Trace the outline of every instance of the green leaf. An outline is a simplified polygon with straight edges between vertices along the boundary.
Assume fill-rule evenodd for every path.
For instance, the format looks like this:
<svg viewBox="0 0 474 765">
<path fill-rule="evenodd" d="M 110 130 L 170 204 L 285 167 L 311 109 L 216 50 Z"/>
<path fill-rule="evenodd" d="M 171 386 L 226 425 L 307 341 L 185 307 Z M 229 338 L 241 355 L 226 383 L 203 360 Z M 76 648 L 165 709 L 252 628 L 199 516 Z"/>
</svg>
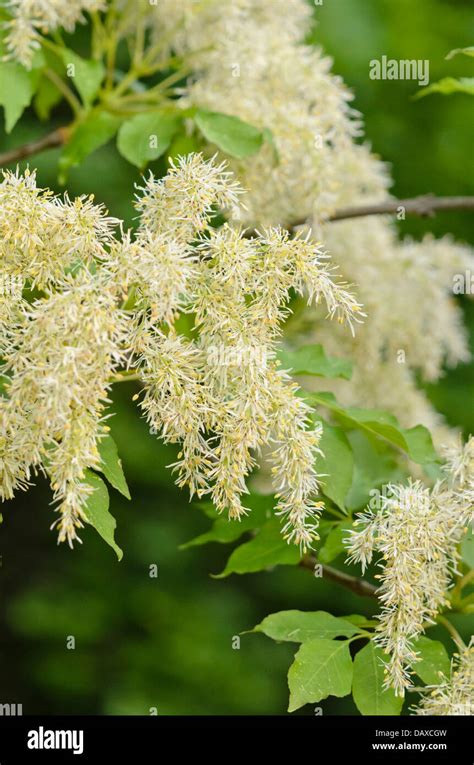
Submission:
<svg viewBox="0 0 474 765">
<path fill-rule="evenodd" d="M 397 464 L 389 445 L 382 441 L 374 443 L 363 431 L 354 430 L 348 433 L 348 439 L 351 445 L 354 462 L 353 480 L 351 488 L 346 497 L 346 506 L 350 511 L 359 509 L 367 504 L 374 491 L 379 487 L 392 482 L 398 482 L 406 476 Z"/>
<path fill-rule="evenodd" d="M 303 642 L 317 638 L 332 639 L 338 637 L 350 637 L 360 631 L 358 627 L 325 611 L 307 612 L 295 610 L 288 610 L 269 615 L 259 624 L 251 632 L 261 632 L 276 641 Z"/>
<path fill-rule="evenodd" d="M 349 430 L 355 428 L 363 430 L 368 436 L 377 439 L 382 439 L 394 447 L 405 452 L 412 460 L 420 464 L 435 462 L 438 458 L 433 446 L 432 440 L 428 430 L 423 426 L 419 425 L 408 430 L 401 427 L 395 417 L 386 411 L 377 409 L 345 408 L 339 404 L 332 393 L 309 393 L 306 398 L 314 405 L 324 406 L 329 409 L 338 420 Z"/>
<path fill-rule="evenodd" d="M 334 378 L 340 377 L 349 380 L 352 372 L 352 365 L 350 361 L 344 359 L 332 357 L 327 357 L 322 346 L 318 344 L 303 346 L 294 352 L 282 349 L 278 352 L 277 357 L 280 361 L 283 368 L 291 371 L 293 375 L 307 375 Z"/>
<path fill-rule="evenodd" d="M 90 496 L 84 509 L 84 513 L 87 520 L 96 530 L 99 534 L 115 551 L 119 561 L 123 556 L 123 551 L 119 548 L 115 542 L 114 536 L 116 525 L 116 520 L 109 512 L 109 495 L 106 485 L 101 478 L 90 470 L 86 470 L 85 483 L 89 484 L 94 490 Z"/>
<path fill-rule="evenodd" d="M 346 550 L 342 540 L 345 539 L 349 536 L 348 531 L 351 526 L 350 521 L 345 521 L 333 527 L 322 546 L 318 549 L 318 561 L 324 564 L 330 563 L 342 553 L 347 551 Z"/>
<path fill-rule="evenodd" d="M 148 162 L 155 160 L 164 154 L 170 145 L 171 141 L 179 126 L 179 120 L 177 116 L 167 113 L 158 111 L 154 112 L 136 115 L 122 124 L 118 134 L 117 144 L 119 152 L 131 163 L 142 169 Z"/>
<path fill-rule="evenodd" d="M 462 559 L 471 569 L 474 568 L 474 529 L 470 528 L 465 535 L 461 543 L 461 553 Z"/>
<path fill-rule="evenodd" d="M 398 426 L 405 439 L 407 446 L 406 450 L 413 461 L 419 464 L 424 464 L 434 462 L 438 459 L 436 452 L 435 452 L 431 435 L 427 428 L 421 425 L 417 425 L 409 429 L 404 429 Z"/>
<path fill-rule="evenodd" d="M 52 110 L 62 99 L 62 94 L 51 81 L 50 79 L 43 75 L 40 80 L 34 100 L 34 107 L 38 116 L 41 121 L 45 121 L 49 119 Z"/>
<path fill-rule="evenodd" d="M 420 636 L 416 641 L 414 645 L 414 649 L 419 655 L 421 659 L 413 664 L 413 670 L 424 683 L 428 685 L 438 685 L 442 679 L 442 675 L 449 678 L 450 672 L 450 660 L 444 646 L 441 642 L 427 638 L 426 636 Z"/>
<path fill-rule="evenodd" d="M 257 153 L 263 144 L 264 138 L 262 131 L 236 117 L 212 111 L 198 110 L 194 117 L 194 121 L 205 138 L 230 156 L 241 159 Z"/>
<path fill-rule="evenodd" d="M 101 440 L 98 448 L 102 463 L 99 469 L 105 476 L 111 485 L 128 499 L 131 499 L 129 490 L 123 470 L 122 463 L 119 457 L 117 447 L 113 438 L 109 434 Z"/>
<path fill-rule="evenodd" d="M 370 628 L 371 627 L 375 627 L 379 624 L 378 620 L 374 619 L 369 619 L 368 617 L 358 614 L 349 614 L 351 615 L 346 615 L 341 618 L 348 622 L 362 629 Z"/>
<path fill-rule="evenodd" d="M 345 511 L 345 499 L 352 484 L 354 463 L 352 449 L 346 435 L 340 427 L 332 426 L 323 421 L 323 432 L 319 446 L 324 456 L 318 456 L 317 461 L 318 472 L 321 476 L 321 491 L 339 507 Z"/>
<path fill-rule="evenodd" d="M 288 673 L 288 681 L 290 692 L 289 712 L 295 711 L 307 703 L 319 702 L 331 695 L 339 697 L 344 697 L 350 693 L 352 682 L 352 661 L 347 641 L 340 641 L 321 639 L 314 639 L 302 644 Z"/>
<path fill-rule="evenodd" d="M 474 78 L 468 78 L 466 77 L 457 79 L 452 77 L 447 77 L 420 90 L 413 98 L 417 99 L 433 93 L 439 93 L 445 95 L 450 95 L 454 93 L 463 93 L 471 95 L 474 95 Z"/>
<path fill-rule="evenodd" d="M 370 642 L 355 655 L 353 669 L 353 682 L 352 686 L 354 702 L 362 715 L 374 715 L 379 716 L 400 715 L 403 704 L 403 698 L 396 695 L 393 689 L 383 689 L 384 680 L 383 651 Z"/>
<path fill-rule="evenodd" d="M 178 157 L 185 156 L 191 153 L 199 151 L 200 145 L 195 135 L 190 136 L 184 133 L 178 133 L 173 139 L 168 152 L 168 158 L 175 161 Z"/>
<path fill-rule="evenodd" d="M 260 571 L 276 565 L 297 565 L 301 559 L 298 546 L 289 544 L 282 538 L 280 522 L 275 518 L 265 524 L 257 535 L 251 540 L 236 548 L 231 555 L 223 571 L 214 578 L 223 578 L 232 573 L 242 574 Z"/>
<path fill-rule="evenodd" d="M 184 549 L 205 544 L 212 542 L 223 543 L 230 543 L 237 540 L 247 531 L 260 528 L 268 522 L 272 517 L 272 512 L 275 502 L 273 496 L 269 495 L 259 495 L 252 493 L 246 498 L 244 503 L 249 509 L 249 513 L 239 521 L 230 520 L 226 517 L 217 514 L 211 503 L 209 513 L 205 513 L 214 519 L 213 527 L 208 531 L 192 539 L 179 547 Z"/>
<path fill-rule="evenodd" d="M 73 82 L 82 99 L 83 103 L 87 106 L 91 105 L 97 95 L 105 75 L 105 69 L 102 61 L 90 60 L 85 60 L 69 49 L 64 49 L 61 53 L 63 62 L 66 68 L 67 75 Z"/>
<path fill-rule="evenodd" d="M 120 118 L 103 111 L 92 111 L 83 121 L 78 124 L 71 137 L 64 149 L 59 162 L 63 180 L 68 169 L 81 163 L 85 158 L 110 140 L 117 131 L 121 123 Z"/>
<path fill-rule="evenodd" d="M 446 60 L 449 60 L 459 54 L 463 54 L 469 56 L 474 57 L 474 46 L 469 46 L 467 47 L 454 49 L 449 52 L 446 56 Z"/>
<path fill-rule="evenodd" d="M 5 114 L 5 129 L 7 133 L 10 133 L 27 106 L 31 103 L 34 94 L 40 77 L 40 73 L 38 69 L 33 69 L 29 71 L 17 63 L 0 61 L 0 105 L 3 106 Z"/>
</svg>

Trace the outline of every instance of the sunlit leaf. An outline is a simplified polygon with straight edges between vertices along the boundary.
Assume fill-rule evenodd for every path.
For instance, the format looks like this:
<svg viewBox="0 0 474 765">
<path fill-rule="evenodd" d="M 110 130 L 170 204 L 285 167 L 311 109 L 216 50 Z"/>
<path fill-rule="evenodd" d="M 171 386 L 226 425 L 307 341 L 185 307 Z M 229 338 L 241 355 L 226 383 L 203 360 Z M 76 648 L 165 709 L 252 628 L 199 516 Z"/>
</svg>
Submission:
<svg viewBox="0 0 474 765">
<path fill-rule="evenodd" d="M 253 632 L 261 632 L 276 641 L 303 642 L 316 638 L 332 639 L 338 637 L 350 637 L 360 631 L 358 627 L 341 618 L 336 617 L 325 611 L 307 612 L 295 610 L 289 610 L 272 614 L 266 617 L 261 623 L 254 627 Z"/>
<path fill-rule="evenodd" d="M 434 93 L 438 93 L 444 95 L 450 95 L 454 93 L 462 93 L 470 95 L 474 95 L 474 78 L 468 78 L 466 77 L 460 78 L 447 77 L 422 89 L 415 95 L 415 98 L 420 98 Z"/>
<path fill-rule="evenodd" d="M 230 156 L 238 158 L 243 158 L 257 153 L 263 144 L 264 138 L 262 131 L 236 117 L 225 114 L 203 110 L 198 110 L 194 117 L 195 123 L 205 138 Z"/>
<path fill-rule="evenodd" d="M 391 715 L 400 715 L 403 704 L 403 698 L 396 695 L 394 689 L 384 689 L 384 666 L 383 662 L 387 660 L 386 654 L 371 641 L 355 655 L 353 667 L 353 682 L 352 686 L 354 702 L 362 715 L 386 716 Z"/>
<path fill-rule="evenodd" d="M 419 660 L 413 664 L 413 670 L 423 682 L 429 685 L 439 685 L 443 677 L 449 677 L 450 673 L 450 660 L 444 646 L 441 642 L 427 638 L 426 636 L 420 636 L 416 641 L 414 645 L 414 651 L 419 654 Z"/>
<path fill-rule="evenodd" d="M 139 114 L 125 121 L 118 132 L 117 145 L 119 152 L 131 163 L 142 169 L 148 162 L 155 160 L 164 154 L 170 145 L 171 141 L 179 126 L 179 119 L 174 115 L 157 111 L 151 113 Z"/>
<path fill-rule="evenodd" d="M 307 375 L 334 378 L 340 377 L 348 380 L 351 376 L 352 370 L 352 366 L 351 362 L 345 359 L 332 357 L 328 357 L 320 344 L 306 345 L 294 351 L 290 351 L 283 349 L 278 351 L 277 357 L 281 363 L 282 368 L 290 370 L 293 375 Z"/>
<path fill-rule="evenodd" d="M 216 578 L 223 578 L 233 573 L 242 574 L 265 570 L 276 565 L 296 565 L 300 560 L 299 548 L 295 545 L 286 543 L 281 534 L 281 525 L 278 519 L 273 519 L 265 524 L 253 539 L 237 547 L 231 555 L 224 569 Z"/>
<path fill-rule="evenodd" d="M 294 711 L 308 703 L 318 702 L 330 696 L 344 697 L 351 692 L 353 667 L 348 643 L 344 641 L 321 639 L 314 639 L 302 644 L 288 673 L 288 681 L 290 693 L 288 712 Z"/>
<path fill-rule="evenodd" d="M 118 454 L 117 447 L 112 437 L 109 435 L 99 441 L 99 451 L 101 459 L 101 464 L 100 469 L 113 487 L 115 488 L 128 499 L 131 499 L 129 490 L 123 470 L 122 463 Z"/>
<path fill-rule="evenodd" d="M 99 534 L 115 551 L 119 560 L 123 558 L 123 552 L 116 543 L 114 538 L 116 526 L 116 521 L 109 511 L 109 496 L 106 484 L 100 477 L 88 469 L 86 472 L 85 482 L 93 488 L 93 492 L 90 496 L 84 509 L 84 513 L 88 522 L 94 527 Z"/>
<path fill-rule="evenodd" d="M 91 60 L 85 60 L 69 49 L 64 49 L 61 52 L 63 62 L 66 68 L 66 74 L 74 84 L 80 95 L 82 100 L 85 105 L 91 105 L 97 95 L 105 75 L 105 67 L 101 61 Z"/>
</svg>

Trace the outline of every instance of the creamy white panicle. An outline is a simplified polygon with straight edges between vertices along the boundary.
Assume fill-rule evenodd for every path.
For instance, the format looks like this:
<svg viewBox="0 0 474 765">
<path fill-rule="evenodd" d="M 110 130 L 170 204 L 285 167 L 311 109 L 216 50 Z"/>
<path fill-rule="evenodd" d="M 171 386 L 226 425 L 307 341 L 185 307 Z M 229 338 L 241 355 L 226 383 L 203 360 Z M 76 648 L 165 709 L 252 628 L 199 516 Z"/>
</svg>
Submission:
<svg viewBox="0 0 474 765">
<path fill-rule="evenodd" d="M 18 61 L 29 69 L 33 61 L 34 53 L 40 46 L 38 38 L 40 33 L 44 34 L 55 30 L 61 27 L 71 33 L 77 23 L 82 23 L 86 20 L 84 13 L 103 9 L 106 5 L 105 0 L 7 0 L 7 10 L 12 14 L 12 19 L 6 22 L 7 33 L 6 44 L 10 57 Z"/>
<path fill-rule="evenodd" d="M 350 554 L 349 562 L 361 562 L 363 571 L 372 560 L 375 552 L 379 554 L 378 566 L 383 570 L 376 576 L 380 581 L 378 594 L 383 607 L 375 639 L 388 655 L 386 666 L 386 687 L 393 687 L 400 696 L 410 687 L 411 669 L 418 659 L 414 646 L 415 640 L 424 630 L 424 622 L 433 622 L 440 609 L 450 605 L 447 596 L 459 558 L 459 543 L 473 522 L 474 502 L 474 474 L 472 457 L 474 442 L 472 437 L 464 447 L 460 446 L 455 455 L 451 452 L 446 467 L 446 479 L 437 483 L 432 490 L 427 488 L 419 481 L 409 482 L 407 486 L 389 485 L 380 497 L 381 507 L 377 510 L 369 510 L 358 516 L 346 542 Z"/>
<path fill-rule="evenodd" d="M 150 22 L 157 38 L 165 35 L 171 49 L 188 58 L 194 71 L 183 93 L 182 106 L 194 105 L 237 116 L 260 128 L 272 130 L 273 144 L 265 144 L 257 155 L 230 163 L 247 191 L 246 208 L 239 220 L 251 226 L 282 225 L 307 220 L 317 241 L 322 241 L 348 281 L 357 283 L 360 297 L 370 318 L 354 339 L 340 332 L 336 324 L 319 324 L 317 314 L 309 315 L 307 340 L 317 336 L 329 351 L 352 356 L 356 363 L 350 386 L 339 380 L 330 384 L 344 403 L 389 408 L 406 427 L 422 423 L 431 428 L 439 445 L 453 437 L 418 386 L 417 377 L 433 382 L 441 376 L 445 364 L 454 365 L 470 356 L 460 308 L 452 298 L 453 275 L 474 271 L 473 250 L 446 237 L 438 241 L 428 236 L 422 242 L 400 241 L 391 219 L 371 217 L 325 224 L 326 217 L 340 207 L 387 200 L 391 181 L 387 167 L 365 146 L 354 142 L 362 133 L 360 115 L 349 106 L 352 96 L 339 77 L 331 73 L 331 60 L 317 48 L 303 44 L 312 27 L 312 8 L 305 0 L 275 0 L 269 4 L 256 0 L 162 0 L 150 12 Z"/>
<path fill-rule="evenodd" d="M 183 444 L 176 465 L 179 486 L 187 484 L 199 497 L 209 492 L 217 509 L 236 519 L 248 512 L 242 502 L 247 477 L 256 464 L 256 456 L 264 444 L 271 444 L 278 503 L 277 510 L 285 519 L 284 536 L 305 548 L 317 537 L 316 526 L 321 504 L 314 499 L 319 487 L 313 463 L 320 438 L 320 428 L 310 429 L 308 407 L 295 395 L 297 388 L 286 373 L 278 369 L 274 350 L 281 331 L 281 322 L 287 317 L 291 289 L 304 296 L 308 303 L 324 301 L 329 315 L 350 323 L 360 321 L 361 307 L 344 284 L 338 284 L 324 254 L 316 245 L 300 237 L 293 239 L 282 229 L 269 229 L 251 240 L 227 225 L 198 237 L 209 225 L 216 204 L 227 209 L 236 205 L 240 190 L 222 169 L 191 156 L 158 182 L 150 177 L 136 206 L 142 213 L 141 239 L 144 229 L 157 238 L 169 238 L 190 249 L 185 276 L 186 288 L 168 304 L 166 320 L 169 326 L 167 332 L 150 326 L 147 311 L 136 317 L 138 366 L 146 385 L 142 406 L 151 425 L 163 434 L 164 440 Z M 177 335 L 173 327 L 174 313 L 183 308 L 196 317 L 197 341 Z"/>
<path fill-rule="evenodd" d="M 461 309 L 452 296 L 453 274 L 470 272 L 474 267 L 471 248 L 454 243 L 449 236 L 437 241 L 428 235 L 420 242 L 398 242 L 394 230 L 388 221 L 376 217 L 328 224 L 323 229 L 321 236 L 334 261 L 339 263 L 344 276 L 357 279 L 358 291 L 370 320 L 365 323 L 354 339 L 344 336 L 335 324 L 331 329 L 318 322 L 314 331 L 328 352 L 351 356 L 354 360 L 354 372 L 350 386 L 335 381 L 331 387 L 342 402 L 348 405 L 386 408 L 393 412 L 405 427 L 421 423 L 430 428 L 439 447 L 455 439 L 418 385 L 417 378 L 432 383 L 440 378 L 446 365 L 452 366 L 470 359 L 467 334 L 463 325 Z"/>
<path fill-rule="evenodd" d="M 310 412 L 287 373 L 278 368 L 275 351 L 292 292 L 300 294 L 310 304 L 324 302 L 328 315 L 352 326 L 364 316 L 348 285 L 338 282 L 326 254 L 306 237 L 291 238 L 285 230 L 269 228 L 252 239 L 227 224 L 217 229 L 209 226 L 217 211 L 236 207 L 242 190 L 223 165 L 192 154 L 173 166 L 163 179 L 148 178 L 136 202 L 142 219 L 134 237 L 89 198 L 61 199 L 37 187 L 34 174 L 5 173 L 0 189 L 2 276 L 20 275 L 25 284 L 41 294 L 30 304 L 21 293 L 0 295 L 5 394 L 0 403 L 0 493 L 9 500 L 17 489 L 27 489 L 38 470 L 48 475 L 57 504 L 59 541 L 73 542 L 83 522 L 91 488 L 84 471 L 100 466 L 98 447 L 107 430 L 108 392 L 118 369 L 135 369 L 143 383 L 141 407 L 154 431 L 165 441 L 182 445 L 176 465 L 177 483 L 199 497 L 209 493 L 217 509 L 235 520 L 247 512 L 241 497 L 247 493 L 246 479 L 256 464 L 262 445 L 269 445 L 279 514 L 284 517 L 284 537 L 306 549 L 316 537 L 321 503 L 316 500 L 319 487 L 315 464 L 322 427 L 311 425 Z M 186 313 L 194 327 L 191 333 L 181 334 L 176 321 Z"/>
<path fill-rule="evenodd" d="M 474 643 L 472 639 L 470 645 L 464 648 L 454 656 L 451 667 L 451 674 L 449 678 L 441 677 L 439 685 L 429 687 L 418 706 L 411 708 L 412 714 L 427 716 L 472 716 L 474 712 L 474 698 L 473 694 L 474 682 Z"/>
<path fill-rule="evenodd" d="M 272 130 L 280 160 L 276 158 L 274 149 L 269 142 L 256 155 L 244 160 L 233 160 L 231 165 L 248 191 L 243 219 L 250 225 L 284 225 L 310 217 L 314 209 L 328 213 L 336 200 L 334 194 L 340 185 L 341 166 L 356 151 L 352 139 L 361 132 L 357 114 L 347 106 L 351 96 L 341 79 L 330 73 L 331 60 L 314 47 L 303 45 L 302 41 L 311 27 L 312 9 L 304 0 L 275 0 L 268 4 L 255 0 L 211 0 L 207 2 L 162 0 L 151 13 L 157 39 L 168 34 L 169 46 L 185 57 L 189 55 L 194 72 L 181 101 L 183 106 L 194 105 L 234 115 L 258 127 Z M 342 152 L 333 171 L 330 163 Z"/>
<path fill-rule="evenodd" d="M 351 386 L 335 380 L 330 385 L 343 403 L 389 408 L 406 427 L 421 423 L 431 429 L 438 446 L 454 437 L 417 383 L 419 379 L 434 382 L 442 375 L 444 367 L 468 360 L 470 356 L 461 310 L 453 299 L 453 276 L 474 272 L 473 250 L 446 237 L 438 241 L 428 236 L 421 242 L 399 241 L 392 219 L 370 217 L 327 224 L 327 218 L 338 208 L 388 199 L 391 180 L 387 167 L 366 146 L 356 142 L 362 134 L 361 116 L 350 106 L 352 95 L 340 78 L 331 72 L 332 61 L 318 48 L 303 42 L 313 27 L 313 8 L 304 0 L 166 0 L 115 0 L 117 9 L 122 15 L 119 34 L 132 35 L 138 13 L 147 25 L 152 47 L 165 61 L 175 51 L 192 72 L 176 104 L 182 107 L 196 106 L 234 115 L 272 133 L 272 141 L 266 141 L 256 155 L 240 160 L 230 159 L 230 166 L 247 191 L 245 210 L 231 202 L 228 210 L 235 223 L 257 227 L 307 223 L 316 242 L 323 242 L 346 280 L 360 285 L 359 295 L 371 318 L 355 339 L 340 332 L 336 324 L 320 324 L 318 311 L 308 316 L 307 341 L 316 335 L 329 351 L 342 352 L 356 361 Z M 85 13 L 108 5 L 97 0 L 11 0 L 7 42 L 11 56 L 30 67 L 38 35 L 61 26 L 71 30 Z"/>
</svg>

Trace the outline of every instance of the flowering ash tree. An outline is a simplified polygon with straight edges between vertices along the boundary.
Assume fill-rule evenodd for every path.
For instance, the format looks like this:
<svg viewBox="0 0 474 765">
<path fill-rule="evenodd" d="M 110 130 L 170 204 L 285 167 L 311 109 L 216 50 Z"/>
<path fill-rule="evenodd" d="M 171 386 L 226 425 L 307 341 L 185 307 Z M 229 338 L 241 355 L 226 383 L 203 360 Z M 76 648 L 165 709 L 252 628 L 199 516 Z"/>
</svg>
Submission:
<svg viewBox="0 0 474 765">
<path fill-rule="evenodd" d="M 162 178 L 146 173 L 136 191 L 137 228 L 130 232 L 91 197 L 59 197 L 42 187 L 33 170 L 4 169 L 0 195 L 2 397 L 0 407 L 0 492 L 7 501 L 43 474 L 51 484 L 58 541 L 74 546 L 84 525 L 90 523 L 120 556 L 105 481 L 130 496 L 108 424 L 111 386 L 134 380 L 133 397 L 154 434 L 177 447 L 171 472 L 213 520 L 212 529 L 188 544 L 240 541 L 220 576 L 261 570 L 276 565 L 298 565 L 380 602 L 378 618 L 289 610 L 267 616 L 255 629 L 276 640 L 301 644 L 289 671 L 290 711 L 331 696 L 352 695 L 361 714 L 401 714 L 406 690 L 419 695 L 414 714 L 471 714 L 474 679 L 474 645 L 463 642 L 448 615 L 474 612 L 473 573 L 474 438 L 464 444 L 429 404 L 418 382 L 438 380 L 444 367 L 468 359 L 467 337 L 452 292 L 452 275 L 474 268 L 473 251 L 449 238 L 400 241 L 388 212 L 426 212 L 451 203 L 445 199 L 392 200 L 387 169 L 362 141 L 361 116 L 350 107 L 351 95 L 322 52 L 303 43 L 312 23 L 312 10 L 303 0 L 133 0 L 6 0 L 1 7 L 0 97 L 8 133 L 31 102 L 42 120 L 64 99 L 72 111 L 70 123 L 38 140 L 0 156 L 3 165 L 60 145 L 59 178 L 112 138 L 122 156 L 145 173 L 148 163 L 165 156 L 169 169 Z M 63 34 L 79 25 L 86 25 L 89 56 L 66 47 Z M 435 625 L 445 626 L 453 640 L 453 653 L 425 634 Z M 343 552 L 353 570 L 329 565 Z"/>
</svg>

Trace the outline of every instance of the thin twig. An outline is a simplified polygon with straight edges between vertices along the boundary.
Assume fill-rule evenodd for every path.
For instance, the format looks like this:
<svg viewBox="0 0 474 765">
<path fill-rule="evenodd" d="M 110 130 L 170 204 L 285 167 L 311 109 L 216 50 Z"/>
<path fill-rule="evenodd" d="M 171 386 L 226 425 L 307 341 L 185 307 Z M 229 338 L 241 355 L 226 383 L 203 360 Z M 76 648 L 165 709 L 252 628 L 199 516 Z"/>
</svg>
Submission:
<svg viewBox="0 0 474 765">
<path fill-rule="evenodd" d="M 69 104 L 74 114 L 76 115 L 80 114 L 82 107 L 81 103 L 70 88 L 54 70 L 47 68 L 44 72 L 45 76 L 51 81 L 60 92 Z"/>
<path fill-rule="evenodd" d="M 382 203 L 341 208 L 328 218 L 330 222 L 375 215 L 403 213 L 424 216 L 433 216 L 437 211 L 464 210 L 474 210 L 474 196 L 437 197 L 431 193 L 410 199 L 400 200 L 395 199 L 382 202 Z M 37 154 L 47 149 L 59 146 L 66 142 L 68 134 L 68 128 L 63 127 L 40 139 L 24 145 L 0 155 L 0 166 Z M 291 224 L 288 229 L 293 230 L 307 221 L 301 220 Z M 245 232 L 245 236 L 252 237 L 256 235 L 256 231 L 250 229 Z M 167 80 L 163 80 L 156 88 L 160 89 Z M 170 77 L 176 78 L 177 72 Z"/>
<path fill-rule="evenodd" d="M 375 215 L 403 213 L 431 217 L 438 211 L 447 210 L 456 210 L 469 209 L 474 210 L 474 196 L 460 196 L 438 197 L 432 194 L 426 194 L 415 198 L 399 200 L 388 200 L 381 203 L 347 207 L 336 211 L 328 220 L 335 221 L 359 217 Z"/>
<path fill-rule="evenodd" d="M 465 587 L 472 583 L 473 583 L 474 577 L 474 569 L 470 571 L 460 579 L 459 583 L 459 587 L 461 590 Z"/>
<path fill-rule="evenodd" d="M 350 219 L 375 215 L 404 213 L 422 216 L 433 216 L 437 211 L 464 210 L 474 210 L 474 196 L 435 197 L 432 193 L 410 199 L 401 200 L 395 199 L 382 202 L 382 203 L 341 208 L 328 218 L 329 223 Z M 0 166 L 15 162 L 43 151 L 64 144 L 67 140 L 69 129 L 62 127 L 40 139 L 11 150 L 0 155 Z M 287 227 L 290 231 L 303 224 L 307 221 L 299 220 Z M 256 235 L 256 230 L 250 229 L 245 232 L 245 236 L 250 238 Z M 156 87 L 161 87 L 163 83 L 161 83 Z M 176 78 L 176 73 L 172 76 Z"/>
<path fill-rule="evenodd" d="M 474 210 L 474 196 L 458 196 L 438 197 L 432 194 L 428 194 L 408 199 L 392 199 L 378 203 L 352 206 L 338 209 L 331 216 L 327 218 L 327 222 L 333 222 L 367 216 L 395 214 L 409 214 L 424 217 L 433 217 L 436 212 L 441 211 L 464 210 Z M 306 224 L 308 220 L 300 219 L 285 227 L 290 231 Z M 255 237 L 257 233 L 255 229 L 250 229 L 245 232 L 245 236 L 249 238 Z"/>
<path fill-rule="evenodd" d="M 25 144 L 19 147 L 10 150 L 0 155 L 0 166 L 16 162 L 46 150 L 58 147 L 62 145 L 66 142 L 68 135 L 68 128 L 61 127 L 37 140 Z"/>
<path fill-rule="evenodd" d="M 300 566 L 314 573 L 317 566 L 321 566 L 323 574 L 323 578 L 326 578 L 337 583 L 359 595 L 368 597 L 377 598 L 377 588 L 368 581 L 349 575 L 337 569 L 327 565 L 320 564 L 315 556 L 306 556 L 300 561 Z"/>
</svg>

